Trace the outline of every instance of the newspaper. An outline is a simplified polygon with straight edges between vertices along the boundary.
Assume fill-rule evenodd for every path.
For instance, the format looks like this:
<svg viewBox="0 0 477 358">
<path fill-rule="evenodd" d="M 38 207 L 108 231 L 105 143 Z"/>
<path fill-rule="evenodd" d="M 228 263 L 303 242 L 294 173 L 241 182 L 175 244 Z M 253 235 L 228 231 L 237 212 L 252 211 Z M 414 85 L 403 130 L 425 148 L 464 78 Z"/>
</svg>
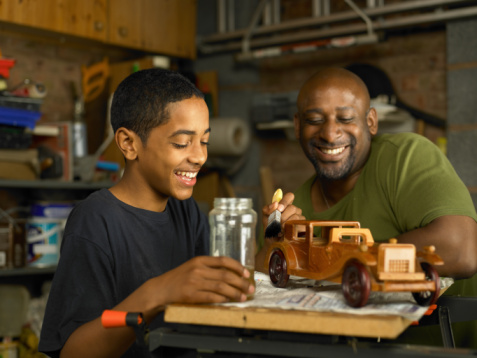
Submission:
<svg viewBox="0 0 477 358">
<path fill-rule="evenodd" d="M 273 286 L 268 275 L 259 272 L 255 272 L 256 289 L 254 299 L 239 303 L 226 303 L 221 305 L 244 307 L 252 307 L 273 308 L 342 313 L 357 315 L 397 315 L 412 321 L 418 321 L 429 308 L 420 306 L 415 302 L 410 292 L 371 292 L 367 304 L 360 308 L 352 308 L 347 304 L 342 292 L 341 285 L 327 281 L 318 281 L 291 276 L 286 288 L 277 288 Z M 448 287 L 453 283 L 453 279 L 441 278 L 441 289 Z"/>
</svg>

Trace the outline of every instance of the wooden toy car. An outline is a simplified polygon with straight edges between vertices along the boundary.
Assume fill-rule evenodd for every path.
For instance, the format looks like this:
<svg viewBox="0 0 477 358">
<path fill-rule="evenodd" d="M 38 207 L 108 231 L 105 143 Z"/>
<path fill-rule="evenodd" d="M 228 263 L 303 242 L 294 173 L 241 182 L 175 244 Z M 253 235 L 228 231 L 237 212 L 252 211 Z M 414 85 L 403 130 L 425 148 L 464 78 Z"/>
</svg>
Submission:
<svg viewBox="0 0 477 358">
<path fill-rule="evenodd" d="M 272 282 L 277 287 L 285 287 L 290 275 L 319 280 L 325 280 L 340 283 L 347 303 L 353 307 L 361 307 L 367 303 L 371 291 L 396 292 L 411 292 L 417 303 L 424 306 L 433 304 L 438 299 L 440 288 L 440 279 L 433 265 L 442 265 L 443 261 L 435 252 L 434 246 L 425 247 L 422 252 L 417 252 L 413 244 L 397 243 L 397 239 L 391 239 L 386 243 L 375 243 L 369 229 L 360 228 L 360 222 L 350 221 L 325 221 L 291 220 L 285 223 L 283 237 L 272 244 L 267 253 L 265 264 Z"/>
</svg>

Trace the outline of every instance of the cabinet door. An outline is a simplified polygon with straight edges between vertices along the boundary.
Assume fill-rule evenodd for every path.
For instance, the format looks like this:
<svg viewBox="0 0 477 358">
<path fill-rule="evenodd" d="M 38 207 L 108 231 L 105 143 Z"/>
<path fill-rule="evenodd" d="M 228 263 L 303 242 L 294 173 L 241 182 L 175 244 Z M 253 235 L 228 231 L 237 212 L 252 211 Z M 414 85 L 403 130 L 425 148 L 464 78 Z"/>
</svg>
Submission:
<svg viewBox="0 0 477 358">
<path fill-rule="evenodd" d="M 56 0 L 56 7 L 57 17 L 56 26 L 58 26 L 58 31 L 74 35 L 105 41 L 107 37 L 107 33 L 106 29 L 107 25 L 107 8 L 108 0 Z"/>
<path fill-rule="evenodd" d="M 143 16 L 144 0 L 115 0 L 110 2 L 109 11 L 109 17 L 108 42 L 117 45 L 134 48 L 141 48 L 144 46 L 141 29 L 144 22 L 146 22 Z"/>
<path fill-rule="evenodd" d="M 52 30 L 56 29 L 56 0 L 26 0 L 22 1 L 0 1 L 0 18 L 2 21 L 39 28 Z"/>
<path fill-rule="evenodd" d="M 196 45 L 195 41 L 196 33 L 196 26 L 197 0 L 144 0 L 144 11 L 143 30 L 144 47 L 148 50 L 174 56 L 194 59 L 196 56 Z"/>
<path fill-rule="evenodd" d="M 106 26 L 107 0 L 24 0 L 20 1 L 0 1 L 0 20 L 20 25 L 48 30 L 66 34 L 102 40 L 106 39 Z"/>
</svg>

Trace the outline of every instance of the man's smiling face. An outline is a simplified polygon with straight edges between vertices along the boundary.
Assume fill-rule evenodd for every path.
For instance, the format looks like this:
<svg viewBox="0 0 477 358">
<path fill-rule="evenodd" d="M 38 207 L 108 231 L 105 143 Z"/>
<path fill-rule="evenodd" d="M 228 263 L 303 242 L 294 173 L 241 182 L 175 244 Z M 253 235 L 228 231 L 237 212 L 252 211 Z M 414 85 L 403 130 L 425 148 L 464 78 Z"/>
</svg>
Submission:
<svg viewBox="0 0 477 358">
<path fill-rule="evenodd" d="M 344 179 L 360 171 L 366 162 L 370 149 L 372 135 L 376 134 L 377 128 L 374 124 L 374 109 L 370 117 L 369 98 L 363 88 L 355 83 L 351 77 L 337 77 L 315 78 L 304 85 L 298 98 L 298 112 L 295 117 L 295 133 L 306 155 L 314 166 L 318 176 L 327 180 L 337 180 Z"/>
</svg>

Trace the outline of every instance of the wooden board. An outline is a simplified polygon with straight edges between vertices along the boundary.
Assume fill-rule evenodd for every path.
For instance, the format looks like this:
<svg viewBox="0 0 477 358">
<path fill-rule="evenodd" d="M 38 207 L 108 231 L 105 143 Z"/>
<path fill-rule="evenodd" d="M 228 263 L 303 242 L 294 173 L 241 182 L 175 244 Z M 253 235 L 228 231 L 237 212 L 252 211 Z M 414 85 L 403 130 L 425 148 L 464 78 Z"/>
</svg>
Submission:
<svg viewBox="0 0 477 358">
<path fill-rule="evenodd" d="M 170 304 L 165 309 L 165 322 L 176 323 L 253 329 L 319 334 L 395 339 L 411 324 L 410 320 L 398 316 L 364 315 L 357 315 L 326 312 L 307 311 L 261 308 L 228 307 L 213 305 L 198 305 Z"/>
</svg>

